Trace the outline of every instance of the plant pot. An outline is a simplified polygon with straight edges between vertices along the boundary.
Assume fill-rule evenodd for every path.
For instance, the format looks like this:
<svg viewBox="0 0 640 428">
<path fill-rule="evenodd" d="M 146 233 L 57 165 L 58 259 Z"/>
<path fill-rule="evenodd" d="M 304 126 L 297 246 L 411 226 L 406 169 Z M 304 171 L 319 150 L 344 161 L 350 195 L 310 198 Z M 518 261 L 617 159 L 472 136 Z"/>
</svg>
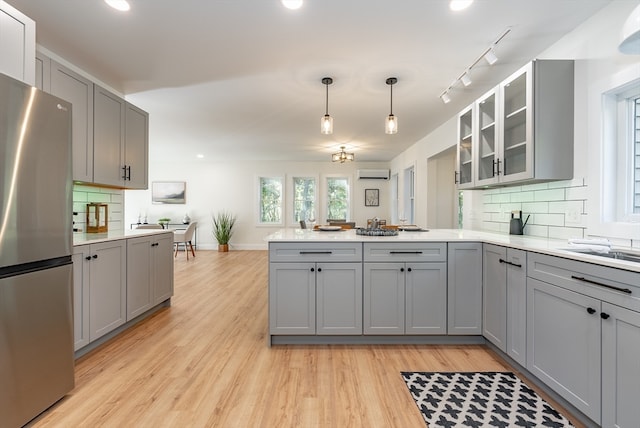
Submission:
<svg viewBox="0 0 640 428">
<path fill-rule="evenodd" d="M 229 247 L 228 244 L 219 244 L 218 247 L 218 251 L 221 252 L 227 252 L 229 251 Z"/>
</svg>

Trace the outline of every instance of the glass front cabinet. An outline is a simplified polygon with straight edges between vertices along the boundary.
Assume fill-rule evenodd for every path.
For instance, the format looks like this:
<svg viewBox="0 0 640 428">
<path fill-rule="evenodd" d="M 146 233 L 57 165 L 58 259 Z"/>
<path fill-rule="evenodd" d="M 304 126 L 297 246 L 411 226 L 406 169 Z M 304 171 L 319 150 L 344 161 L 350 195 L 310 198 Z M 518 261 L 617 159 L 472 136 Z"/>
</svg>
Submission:
<svg viewBox="0 0 640 428">
<path fill-rule="evenodd" d="M 474 146 L 475 142 L 474 131 L 474 107 L 472 104 L 458 115 L 458 140 L 457 163 L 457 171 L 455 171 L 455 177 L 456 183 L 460 189 L 469 188 L 473 187 L 474 183 L 474 156 L 475 150 Z"/>
<path fill-rule="evenodd" d="M 465 109 L 459 116 L 458 165 L 458 188 L 473 188 L 518 183 L 573 179 L 573 148 L 574 68 L 572 60 L 534 60 L 523 67 L 475 102 L 472 108 Z M 472 147 L 470 167 L 474 177 L 469 181 L 462 181 L 466 173 L 464 161 L 468 144 Z M 467 127 L 467 118 L 464 114 L 472 110 L 471 126 L 472 134 L 463 139 L 461 131 Z"/>
</svg>

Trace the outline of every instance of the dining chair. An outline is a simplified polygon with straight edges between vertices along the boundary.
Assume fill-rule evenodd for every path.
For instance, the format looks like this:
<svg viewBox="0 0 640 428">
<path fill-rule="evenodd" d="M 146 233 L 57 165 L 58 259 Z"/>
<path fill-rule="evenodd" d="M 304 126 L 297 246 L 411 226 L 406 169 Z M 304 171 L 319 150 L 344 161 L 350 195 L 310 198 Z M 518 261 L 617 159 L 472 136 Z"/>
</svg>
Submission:
<svg viewBox="0 0 640 428">
<path fill-rule="evenodd" d="M 194 258 L 195 257 L 195 253 L 192 241 L 196 227 L 197 227 L 197 222 L 191 222 L 185 230 L 174 230 L 174 242 L 175 252 L 174 257 L 177 256 L 180 245 L 184 245 L 185 250 L 188 261 L 189 257 L 189 249 L 191 252 Z"/>
</svg>

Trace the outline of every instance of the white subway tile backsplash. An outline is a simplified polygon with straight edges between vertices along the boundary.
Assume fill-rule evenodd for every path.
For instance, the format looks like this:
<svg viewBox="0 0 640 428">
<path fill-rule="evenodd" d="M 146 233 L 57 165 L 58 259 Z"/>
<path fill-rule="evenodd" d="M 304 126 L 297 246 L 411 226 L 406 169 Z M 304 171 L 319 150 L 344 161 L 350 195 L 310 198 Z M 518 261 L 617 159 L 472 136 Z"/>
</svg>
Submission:
<svg viewBox="0 0 640 428">
<path fill-rule="evenodd" d="M 575 187 L 567 188 L 565 192 L 566 194 L 566 200 L 586 200 L 587 198 L 587 187 L 582 186 L 584 187 Z"/>
<path fill-rule="evenodd" d="M 549 238 L 558 239 L 565 239 L 580 238 L 584 238 L 584 228 L 574 227 L 557 227 L 549 226 Z"/>
<path fill-rule="evenodd" d="M 528 224 L 542 225 L 555 226 L 565 226 L 565 214 L 547 214 L 539 213 L 537 214 L 533 214 Z"/>
<path fill-rule="evenodd" d="M 554 201 L 549 203 L 549 213 L 566 214 L 575 212 L 579 214 L 583 214 L 584 210 L 584 201 Z"/>
<path fill-rule="evenodd" d="M 510 194 L 494 194 L 493 193 L 491 202 L 494 203 L 506 203 L 510 202 Z"/>
<path fill-rule="evenodd" d="M 90 202 L 108 203 L 109 215 L 109 230 L 123 230 L 124 206 L 124 191 L 118 189 L 104 188 L 82 185 L 74 185 L 73 192 L 73 210 L 78 213 L 74 218 L 74 227 L 85 231 L 86 215 L 86 204 Z"/>
<path fill-rule="evenodd" d="M 547 238 L 549 237 L 548 232 L 549 227 L 548 226 L 540 225 L 529 225 L 529 224 L 525 227 L 524 231 L 525 235 L 532 236 L 542 237 Z"/>
<path fill-rule="evenodd" d="M 565 200 L 565 188 L 558 188 L 560 189 L 538 190 L 534 191 L 534 201 L 556 201 Z"/>
<path fill-rule="evenodd" d="M 511 196 L 511 201 L 514 202 L 533 202 L 534 200 L 534 192 L 532 191 L 522 191 L 517 193 L 513 193 Z"/>
<path fill-rule="evenodd" d="M 522 203 L 522 209 L 523 213 L 529 214 L 530 213 L 548 213 L 549 211 L 549 202 L 533 202 L 531 203 Z"/>
</svg>

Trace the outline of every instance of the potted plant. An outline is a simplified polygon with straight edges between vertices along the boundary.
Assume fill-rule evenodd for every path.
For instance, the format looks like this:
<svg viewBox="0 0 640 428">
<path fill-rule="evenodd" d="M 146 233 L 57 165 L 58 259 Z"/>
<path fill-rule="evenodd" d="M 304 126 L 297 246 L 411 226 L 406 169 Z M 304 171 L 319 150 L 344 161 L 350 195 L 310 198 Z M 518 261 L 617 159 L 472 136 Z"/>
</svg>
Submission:
<svg viewBox="0 0 640 428">
<path fill-rule="evenodd" d="M 160 224 L 164 229 L 168 228 L 168 224 L 170 223 L 171 219 L 169 218 L 162 218 L 158 219 L 158 224 Z"/>
<path fill-rule="evenodd" d="M 229 242 L 233 233 L 233 227 L 236 221 L 236 216 L 226 211 L 221 211 L 212 216 L 213 224 L 213 234 L 219 245 L 217 249 L 221 252 L 227 252 Z"/>
</svg>

